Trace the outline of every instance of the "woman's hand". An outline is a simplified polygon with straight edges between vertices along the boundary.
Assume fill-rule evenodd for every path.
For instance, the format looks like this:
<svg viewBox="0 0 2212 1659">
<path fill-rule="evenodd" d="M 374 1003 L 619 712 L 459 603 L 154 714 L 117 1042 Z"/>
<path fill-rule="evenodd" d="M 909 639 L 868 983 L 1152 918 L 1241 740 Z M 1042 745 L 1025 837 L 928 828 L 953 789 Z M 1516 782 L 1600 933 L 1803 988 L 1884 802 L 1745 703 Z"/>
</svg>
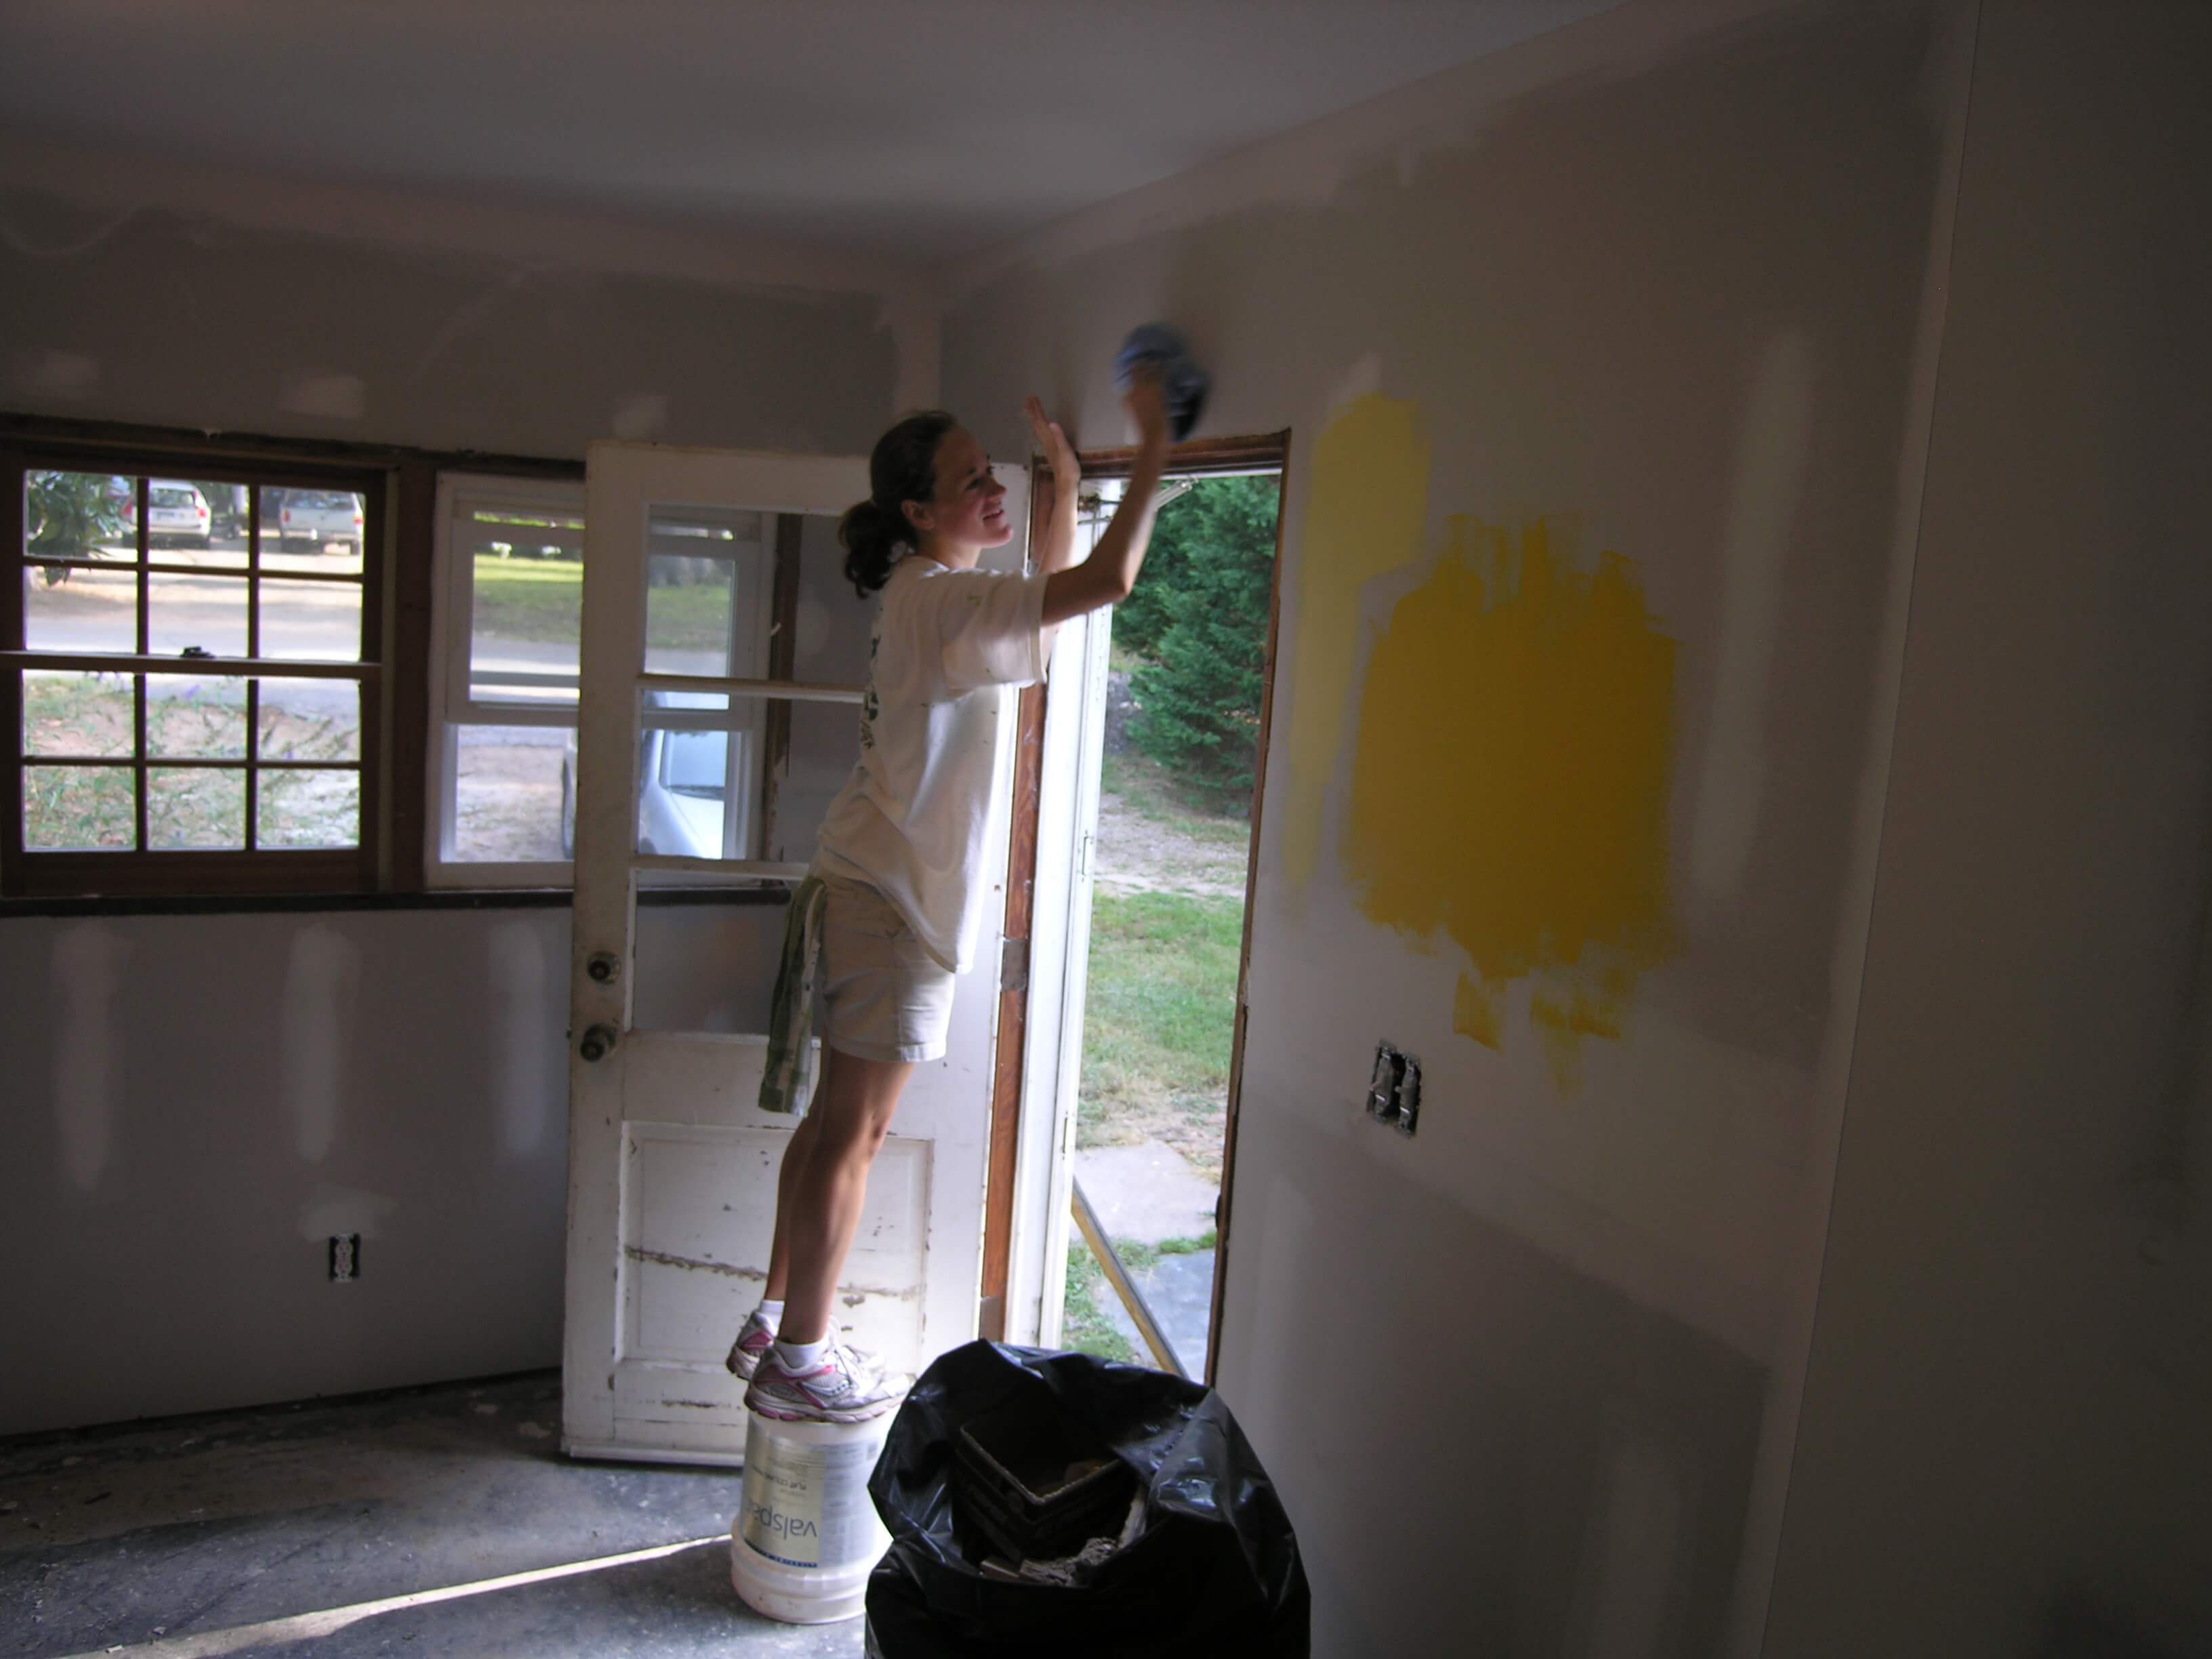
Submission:
<svg viewBox="0 0 2212 1659">
<path fill-rule="evenodd" d="M 1141 448 L 1164 452 L 1169 442 L 1169 423 L 1160 368 L 1156 362 L 1144 361 L 1134 365 L 1131 374 L 1131 384 L 1122 401 L 1137 428 Z"/>
<path fill-rule="evenodd" d="M 1045 457 L 1057 487 L 1073 499 L 1075 487 L 1081 479 L 1080 465 L 1075 452 L 1060 423 L 1049 420 L 1040 399 L 1033 396 L 1025 400 L 1024 411 L 1030 422 L 1036 449 Z"/>
</svg>

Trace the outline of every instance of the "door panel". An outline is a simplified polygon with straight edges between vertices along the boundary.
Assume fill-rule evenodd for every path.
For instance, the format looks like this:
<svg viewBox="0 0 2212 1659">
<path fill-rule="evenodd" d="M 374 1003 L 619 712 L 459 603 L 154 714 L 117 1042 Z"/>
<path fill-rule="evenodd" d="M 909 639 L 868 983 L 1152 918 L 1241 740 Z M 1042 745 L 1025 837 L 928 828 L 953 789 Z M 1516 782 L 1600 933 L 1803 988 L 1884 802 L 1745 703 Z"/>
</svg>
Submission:
<svg viewBox="0 0 2212 1659">
<path fill-rule="evenodd" d="M 638 960 L 640 886 L 672 881 L 778 890 L 804 873 L 823 809 L 851 767 L 873 605 L 843 583 L 834 517 L 868 490 L 863 459 L 749 454 L 611 443 L 592 446 L 588 460 L 571 995 L 569 1240 L 564 1374 L 564 1446 L 576 1455 L 735 1463 L 743 1456 L 743 1387 L 722 1368 L 729 1341 L 762 1291 L 773 1225 L 775 1178 L 794 1121 L 757 1109 L 765 1033 L 638 1029 L 640 980 L 660 988 L 645 1000 L 653 1024 L 708 1006 L 765 1009 L 782 915 L 749 895 L 709 909 L 744 948 L 714 946 L 692 919 L 646 933 L 676 953 L 665 962 Z M 908 1370 L 974 1334 L 997 951 L 994 938 L 979 954 L 989 966 L 960 977 L 949 1054 L 915 1073 L 875 1168 L 836 1312 L 852 1337 Z M 677 995 L 675 980 L 711 961 L 746 981 L 732 995 Z M 1019 568 L 1018 548 L 1000 550 L 1002 568 Z M 994 811 L 1003 868 L 1004 803 Z"/>
</svg>

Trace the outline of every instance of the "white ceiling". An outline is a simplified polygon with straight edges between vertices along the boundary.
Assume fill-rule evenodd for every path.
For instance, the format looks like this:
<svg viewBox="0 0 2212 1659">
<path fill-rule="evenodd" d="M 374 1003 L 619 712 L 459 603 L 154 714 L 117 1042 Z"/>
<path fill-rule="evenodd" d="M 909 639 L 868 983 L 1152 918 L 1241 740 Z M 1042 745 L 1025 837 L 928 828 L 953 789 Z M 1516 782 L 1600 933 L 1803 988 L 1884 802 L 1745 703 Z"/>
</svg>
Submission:
<svg viewBox="0 0 2212 1659">
<path fill-rule="evenodd" d="M 1620 0 L 5 0 L 0 6 L 0 135 L 502 200 L 736 226 L 788 240 L 929 263 L 958 258 L 1131 189 L 1612 5 Z"/>
</svg>

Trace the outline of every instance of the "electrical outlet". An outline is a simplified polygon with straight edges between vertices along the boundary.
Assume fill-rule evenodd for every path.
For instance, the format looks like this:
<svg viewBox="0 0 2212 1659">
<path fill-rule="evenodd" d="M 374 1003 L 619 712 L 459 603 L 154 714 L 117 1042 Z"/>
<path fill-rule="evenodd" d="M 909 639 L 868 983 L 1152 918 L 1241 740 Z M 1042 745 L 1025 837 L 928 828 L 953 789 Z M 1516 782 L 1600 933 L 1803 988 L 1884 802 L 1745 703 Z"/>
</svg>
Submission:
<svg viewBox="0 0 2212 1659">
<path fill-rule="evenodd" d="M 1421 1069 L 1419 1060 L 1411 1055 L 1401 1055 L 1395 1094 L 1396 1111 L 1393 1125 L 1401 1133 L 1410 1137 L 1415 1133 L 1419 1109 Z"/>
<path fill-rule="evenodd" d="M 331 1279 L 335 1282 L 353 1281 L 360 1276 L 360 1235 L 331 1235 L 329 1241 L 329 1272 Z"/>
<path fill-rule="evenodd" d="M 1378 1043 L 1364 1105 L 1367 1114 L 1408 1135 L 1414 1133 L 1419 1112 L 1420 1067 L 1418 1060 L 1399 1051 L 1386 1041 Z"/>
</svg>

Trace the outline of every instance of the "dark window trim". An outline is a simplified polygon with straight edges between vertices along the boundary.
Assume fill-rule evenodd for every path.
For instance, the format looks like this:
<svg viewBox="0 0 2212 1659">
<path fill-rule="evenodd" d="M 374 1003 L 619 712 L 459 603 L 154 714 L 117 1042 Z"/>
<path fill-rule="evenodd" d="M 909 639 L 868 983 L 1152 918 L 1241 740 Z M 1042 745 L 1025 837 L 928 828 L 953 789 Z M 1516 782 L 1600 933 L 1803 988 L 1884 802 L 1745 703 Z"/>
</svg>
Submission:
<svg viewBox="0 0 2212 1659">
<path fill-rule="evenodd" d="M 570 889 L 487 889 L 344 893 L 109 895 L 96 896 L 0 899 L 0 927 L 10 921 L 57 918 L 264 914 L 290 914 L 570 908 L 574 896 Z M 781 884 L 757 889 L 642 888 L 635 899 L 640 910 L 715 906 L 744 908 L 787 905 L 793 889 Z"/>
<path fill-rule="evenodd" d="M 216 434 L 131 423 L 51 418 L 0 410 L 0 465 L 188 476 L 276 485 L 356 480 L 365 500 L 364 616 L 362 852 L 254 854 L 261 871 L 245 872 L 235 856 L 216 852 L 38 854 L 40 875 L 76 876 L 75 890 L 31 896 L 20 830 L 21 676 L 0 672 L 0 731 L 11 746 L 5 775 L 16 794 L 0 809 L 0 918 L 20 915 L 194 914 L 268 909 L 477 908 L 511 901 L 495 890 L 425 889 L 422 845 L 427 817 L 429 649 L 436 481 L 440 471 L 489 472 L 574 482 L 585 476 L 580 461 L 242 434 Z M 21 491 L 0 491 L 0 547 L 17 570 L 24 531 Z M 21 638 L 22 583 L 0 582 L 0 641 Z M 649 903 L 731 902 L 727 890 L 708 889 Z M 524 903 L 568 902 L 567 889 L 547 899 L 521 894 Z M 100 860 L 94 872 L 72 869 L 77 859 Z"/>
<path fill-rule="evenodd" d="M 441 470 L 497 472 L 580 481 L 586 474 L 581 460 L 514 456 L 492 452 L 442 450 L 410 446 L 288 438 L 244 433 L 205 433 L 190 429 L 118 422 L 46 417 L 0 410 L 0 445 L 42 450 L 81 447 L 90 452 L 129 449 L 207 458 L 212 465 L 226 458 L 239 465 L 291 465 L 303 468 L 337 466 L 392 471 L 412 460 Z M 204 476 L 221 478 L 221 471 L 210 470 Z"/>
</svg>

